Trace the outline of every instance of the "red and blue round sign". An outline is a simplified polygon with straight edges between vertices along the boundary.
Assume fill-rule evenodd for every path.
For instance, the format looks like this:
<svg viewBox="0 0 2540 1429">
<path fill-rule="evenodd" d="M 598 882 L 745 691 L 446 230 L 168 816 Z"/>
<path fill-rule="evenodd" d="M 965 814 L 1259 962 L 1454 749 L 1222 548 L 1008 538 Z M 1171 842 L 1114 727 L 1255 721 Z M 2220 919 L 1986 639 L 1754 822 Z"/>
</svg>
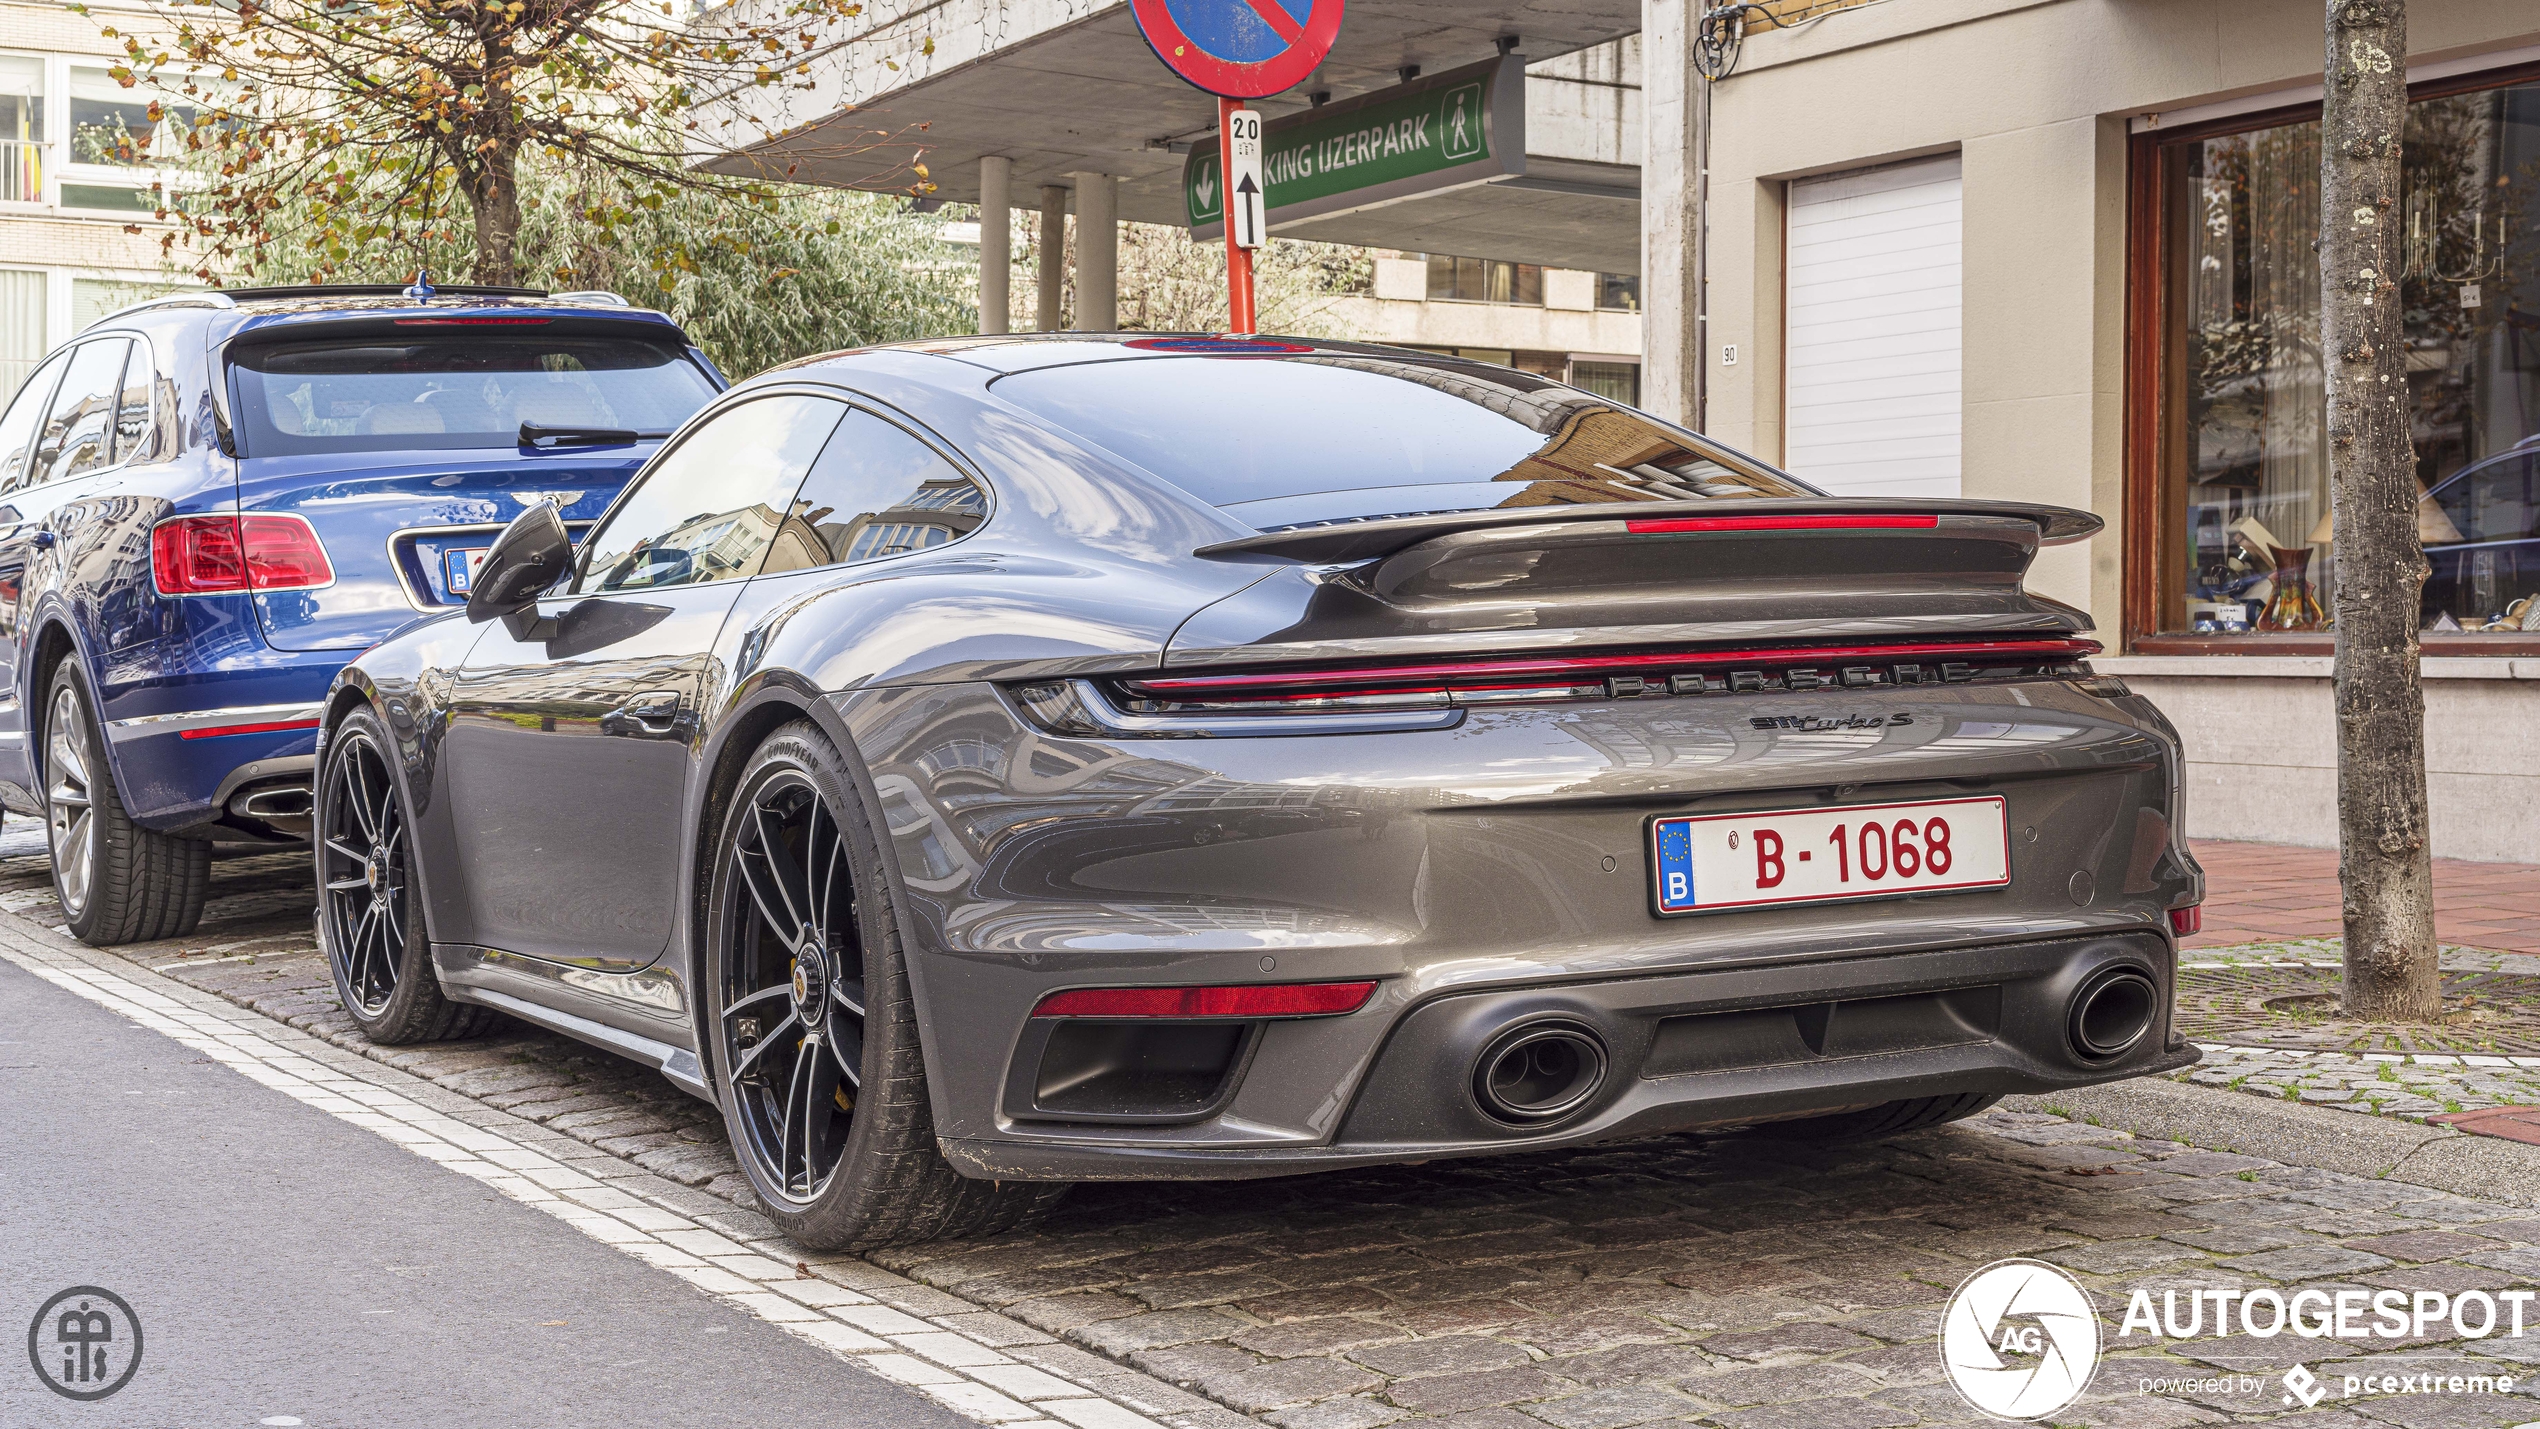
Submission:
<svg viewBox="0 0 2540 1429">
<path fill-rule="evenodd" d="M 1232 99 L 1253 100 L 1279 94 L 1303 82 L 1323 61 L 1334 45 L 1341 24 L 1344 0 L 1130 0 L 1130 7 L 1146 41 L 1176 75 L 1205 92 Z"/>
</svg>

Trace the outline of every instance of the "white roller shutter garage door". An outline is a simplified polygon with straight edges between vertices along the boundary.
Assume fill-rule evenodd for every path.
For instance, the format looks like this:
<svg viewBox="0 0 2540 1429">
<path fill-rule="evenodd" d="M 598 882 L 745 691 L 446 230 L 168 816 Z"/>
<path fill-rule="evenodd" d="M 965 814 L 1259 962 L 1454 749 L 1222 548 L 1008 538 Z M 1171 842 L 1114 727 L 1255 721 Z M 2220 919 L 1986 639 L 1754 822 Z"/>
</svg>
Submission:
<svg viewBox="0 0 2540 1429">
<path fill-rule="evenodd" d="M 1961 165 L 1956 155 L 1791 183 L 1787 211 L 1786 464 L 1795 474 L 1839 495 L 1956 497 L 1960 492 Z"/>
</svg>

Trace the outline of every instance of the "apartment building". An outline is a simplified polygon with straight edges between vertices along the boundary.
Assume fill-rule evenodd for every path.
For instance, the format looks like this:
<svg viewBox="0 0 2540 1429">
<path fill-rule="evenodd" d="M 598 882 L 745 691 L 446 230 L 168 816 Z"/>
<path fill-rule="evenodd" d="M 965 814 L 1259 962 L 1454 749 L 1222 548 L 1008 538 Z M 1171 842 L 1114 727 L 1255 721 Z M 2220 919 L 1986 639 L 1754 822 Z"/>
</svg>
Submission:
<svg viewBox="0 0 2540 1429">
<path fill-rule="evenodd" d="M 1630 404 L 1639 402 L 1642 345 L 1638 277 L 1490 259 L 1384 250 L 1377 253 L 1371 295 L 1344 299 L 1332 314 L 1352 336 L 1366 340 L 1452 353 L 1551 376 Z"/>
<path fill-rule="evenodd" d="M 115 43 L 99 32 L 117 18 L 104 8 L 83 16 L 60 5 L 0 4 L 0 393 L 13 391 L 44 353 L 102 315 L 170 286 L 161 268 L 160 224 L 154 219 L 167 179 L 153 160 L 194 112 L 172 85 L 161 89 L 162 118 L 150 118 L 151 85 L 124 86 L 108 72 L 122 60 Z"/>
</svg>

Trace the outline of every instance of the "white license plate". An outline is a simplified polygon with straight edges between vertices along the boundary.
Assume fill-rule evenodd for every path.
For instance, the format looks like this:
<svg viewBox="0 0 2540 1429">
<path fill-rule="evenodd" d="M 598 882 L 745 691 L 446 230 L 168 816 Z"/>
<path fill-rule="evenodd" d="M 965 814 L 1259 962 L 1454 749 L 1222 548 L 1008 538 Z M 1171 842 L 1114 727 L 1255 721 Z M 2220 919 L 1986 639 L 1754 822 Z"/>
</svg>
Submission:
<svg viewBox="0 0 2540 1429">
<path fill-rule="evenodd" d="M 1662 917 L 1737 908 L 2005 886 L 2009 881 L 2006 803 L 2000 796 L 1963 799 L 1653 819 L 1650 828 L 1654 908 Z"/>
<path fill-rule="evenodd" d="M 475 577 L 486 556 L 488 548 L 463 548 L 444 551 L 445 583 L 448 594 L 455 597 L 464 597 L 471 592 Z"/>
</svg>

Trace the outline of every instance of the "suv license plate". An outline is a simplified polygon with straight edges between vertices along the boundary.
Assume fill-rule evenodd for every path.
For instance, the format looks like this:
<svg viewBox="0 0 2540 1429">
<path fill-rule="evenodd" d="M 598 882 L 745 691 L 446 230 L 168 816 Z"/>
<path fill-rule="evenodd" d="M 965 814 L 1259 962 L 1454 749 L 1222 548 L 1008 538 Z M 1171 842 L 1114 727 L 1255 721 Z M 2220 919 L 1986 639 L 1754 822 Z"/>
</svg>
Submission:
<svg viewBox="0 0 2540 1429">
<path fill-rule="evenodd" d="M 1661 916 L 1786 904 L 1998 887 L 2009 882 L 2006 802 L 1996 795 L 1963 799 L 1653 819 L 1650 824 L 1653 909 Z"/>
<path fill-rule="evenodd" d="M 485 558 L 489 548 L 461 548 L 444 551 L 445 587 L 449 596 L 463 599 L 471 592 L 474 579 Z"/>
</svg>

